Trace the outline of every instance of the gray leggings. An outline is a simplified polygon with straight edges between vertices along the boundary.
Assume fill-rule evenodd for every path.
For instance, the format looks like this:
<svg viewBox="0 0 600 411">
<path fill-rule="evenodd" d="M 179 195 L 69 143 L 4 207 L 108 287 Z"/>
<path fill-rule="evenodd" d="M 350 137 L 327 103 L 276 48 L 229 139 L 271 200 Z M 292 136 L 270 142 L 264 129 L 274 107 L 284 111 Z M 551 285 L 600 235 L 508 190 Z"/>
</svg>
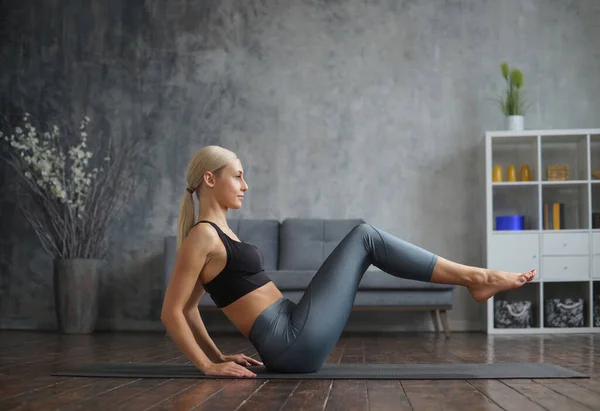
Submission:
<svg viewBox="0 0 600 411">
<path fill-rule="evenodd" d="M 351 311 L 361 279 L 369 266 L 373 265 L 385 272 L 398 277 L 428 282 L 430 278 L 437 260 L 437 255 L 398 238 L 367 223 L 362 223 L 352 229 L 325 260 L 312 279 L 302 297 L 297 304 L 284 297 L 265 309 L 258 317 L 252 326 L 248 338 L 257 351 L 268 371 L 290 373 L 313 372 L 319 370 L 326 361 L 345 327 Z"/>
</svg>

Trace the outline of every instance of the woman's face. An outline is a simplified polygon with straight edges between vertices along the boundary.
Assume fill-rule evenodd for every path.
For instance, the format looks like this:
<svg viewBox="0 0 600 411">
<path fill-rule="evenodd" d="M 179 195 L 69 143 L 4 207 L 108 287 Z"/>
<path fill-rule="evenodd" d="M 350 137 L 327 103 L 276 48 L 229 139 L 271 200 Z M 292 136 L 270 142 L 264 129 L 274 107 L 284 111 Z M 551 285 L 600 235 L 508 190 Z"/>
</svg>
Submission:
<svg viewBox="0 0 600 411">
<path fill-rule="evenodd" d="M 244 193 L 249 189 L 244 179 L 243 168 L 239 159 L 236 159 L 223 168 L 219 177 L 216 178 L 213 192 L 218 202 L 225 207 L 232 209 L 239 209 L 242 205 Z"/>
</svg>

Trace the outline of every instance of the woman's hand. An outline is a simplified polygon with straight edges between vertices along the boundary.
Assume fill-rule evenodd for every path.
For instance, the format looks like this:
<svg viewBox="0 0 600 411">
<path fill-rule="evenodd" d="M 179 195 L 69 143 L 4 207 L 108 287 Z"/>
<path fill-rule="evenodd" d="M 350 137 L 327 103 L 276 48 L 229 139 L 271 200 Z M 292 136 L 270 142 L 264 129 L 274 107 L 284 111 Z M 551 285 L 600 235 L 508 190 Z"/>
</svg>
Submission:
<svg viewBox="0 0 600 411">
<path fill-rule="evenodd" d="M 243 354 L 237 354 L 233 355 L 226 355 L 222 356 L 222 358 L 221 362 L 224 362 L 231 361 L 243 366 L 257 365 L 261 366 L 264 365 L 263 363 L 254 359 Z"/>
<path fill-rule="evenodd" d="M 212 363 L 207 366 L 202 372 L 206 375 L 224 376 L 243 377 L 256 377 L 256 374 L 255 374 L 242 366 L 232 361 L 225 361 L 227 362 L 216 363 Z"/>
</svg>

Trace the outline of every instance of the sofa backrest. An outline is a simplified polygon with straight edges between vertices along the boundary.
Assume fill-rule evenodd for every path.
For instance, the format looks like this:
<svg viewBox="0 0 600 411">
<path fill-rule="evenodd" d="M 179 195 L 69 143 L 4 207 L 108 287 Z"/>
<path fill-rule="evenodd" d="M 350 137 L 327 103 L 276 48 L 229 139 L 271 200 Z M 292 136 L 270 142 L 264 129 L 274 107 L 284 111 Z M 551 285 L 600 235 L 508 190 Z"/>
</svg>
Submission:
<svg viewBox="0 0 600 411">
<path fill-rule="evenodd" d="M 259 248 L 264 258 L 264 266 L 265 270 L 276 270 L 278 265 L 280 241 L 279 237 L 280 233 L 280 224 L 278 220 L 270 219 L 259 219 L 233 218 L 228 220 L 228 225 L 241 241 L 254 245 Z"/>
<path fill-rule="evenodd" d="M 265 270 L 276 270 L 279 251 L 279 220 L 231 218 L 227 220 L 230 228 L 237 235 L 240 240 L 257 246 L 263 254 Z M 166 236 L 164 239 L 164 260 L 163 273 L 165 281 L 165 287 L 168 283 L 174 266 L 176 254 L 176 236 Z"/>
<path fill-rule="evenodd" d="M 289 218 L 282 221 L 280 228 L 280 235 L 279 270 L 316 270 L 339 243 L 354 227 L 366 221 L 360 218 L 354 219 L 295 218 Z"/>
</svg>

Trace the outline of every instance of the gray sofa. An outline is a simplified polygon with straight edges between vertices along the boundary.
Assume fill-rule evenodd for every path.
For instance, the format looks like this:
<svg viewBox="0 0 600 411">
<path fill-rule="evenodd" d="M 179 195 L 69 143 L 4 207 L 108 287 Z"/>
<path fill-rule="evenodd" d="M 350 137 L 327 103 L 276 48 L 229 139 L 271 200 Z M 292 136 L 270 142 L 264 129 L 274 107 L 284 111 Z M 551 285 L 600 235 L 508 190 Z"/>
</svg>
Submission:
<svg viewBox="0 0 600 411">
<path fill-rule="evenodd" d="M 264 257 L 265 272 L 286 297 L 297 303 L 318 268 L 346 234 L 355 226 L 365 221 L 361 219 L 288 218 L 282 221 L 267 219 L 228 219 L 229 226 L 240 240 L 258 246 Z M 354 310 L 375 309 L 424 310 L 430 311 L 436 332 L 439 332 L 438 318 L 440 316 L 446 338 L 450 338 L 446 310 L 451 309 L 453 304 L 454 286 L 430 283 L 398 278 L 383 272 L 374 266 L 370 266 L 361 281 L 354 305 Z M 168 283 L 173 268 L 176 251 L 176 236 L 169 236 L 164 238 L 164 265 L 165 287 Z M 208 294 L 201 300 L 199 305 L 202 310 L 218 309 Z"/>
</svg>

